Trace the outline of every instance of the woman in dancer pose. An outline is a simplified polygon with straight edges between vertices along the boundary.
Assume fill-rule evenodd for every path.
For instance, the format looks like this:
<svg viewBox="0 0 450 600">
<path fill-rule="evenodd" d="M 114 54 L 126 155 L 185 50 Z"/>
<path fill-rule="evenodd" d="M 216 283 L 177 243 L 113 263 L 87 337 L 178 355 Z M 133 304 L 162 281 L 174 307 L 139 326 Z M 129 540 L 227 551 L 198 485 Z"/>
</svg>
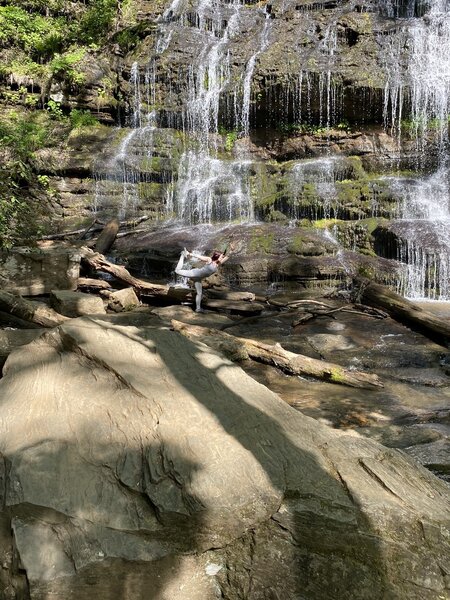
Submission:
<svg viewBox="0 0 450 600">
<path fill-rule="evenodd" d="M 202 280 L 217 272 L 219 266 L 228 260 L 229 256 L 226 256 L 226 250 L 222 253 L 219 251 L 215 250 L 211 256 L 204 256 L 189 252 L 185 248 L 181 253 L 178 263 L 175 269 L 175 274 L 186 277 L 194 282 L 196 293 L 196 312 L 203 312 L 201 307 L 202 291 Z M 191 269 L 183 269 L 184 259 L 191 257 L 207 263 L 203 267 Z"/>
</svg>

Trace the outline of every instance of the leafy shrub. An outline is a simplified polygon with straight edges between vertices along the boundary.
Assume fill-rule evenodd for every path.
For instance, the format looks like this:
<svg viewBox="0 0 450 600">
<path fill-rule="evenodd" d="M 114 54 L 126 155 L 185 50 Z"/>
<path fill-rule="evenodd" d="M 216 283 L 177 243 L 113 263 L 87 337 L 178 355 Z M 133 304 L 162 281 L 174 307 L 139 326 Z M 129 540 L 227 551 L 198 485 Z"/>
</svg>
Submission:
<svg viewBox="0 0 450 600">
<path fill-rule="evenodd" d="M 82 47 L 64 54 L 56 54 L 50 64 L 50 72 L 57 78 L 55 79 L 65 80 L 73 84 L 80 84 L 84 83 L 85 77 L 84 75 L 77 67 L 81 62 L 85 55 L 86 49 Z"/>
<path fill-rule="evenodd" d="M 73 109 L 70 113 L 69 117 L 71 126 L 75 129 L 81 127 L 94 126 L 99 124 L 99 122 L 90 111 L 86 110 Z"/>
</svg>

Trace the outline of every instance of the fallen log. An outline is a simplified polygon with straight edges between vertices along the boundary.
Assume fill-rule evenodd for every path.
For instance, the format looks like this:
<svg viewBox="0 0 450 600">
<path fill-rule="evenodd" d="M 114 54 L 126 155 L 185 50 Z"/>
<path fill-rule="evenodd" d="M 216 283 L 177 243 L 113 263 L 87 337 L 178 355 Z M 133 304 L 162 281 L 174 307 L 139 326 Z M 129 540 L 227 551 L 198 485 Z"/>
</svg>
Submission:
<svg viewBox="0 0 450 600">
<path fill-rule="evenodd" d="M 44 240 L 62 240 L 76 236 L 79 236 L 80 240 L 84 239 L 89 232 L 95 232 L 100 231 L 108 224 L 96 218 L 95 218 L 87 228 L 80 229 L 43 236 L 39 239 Z M 120 229 L 134 228 L 140 223 L 148 220 L 149 216 L 145 215 L 138 218 L 119 222 Z M 131 231 L 118 234 L 118 237 L 122 235 L 127 235 L 131 233 L 143 232 L 145 230 L 133 230 Z"/>
<path fill-rule="evenodd" d="M 364 303 L 387 312 L 393 318 L 416 329 L 421 333 L 441 344 L 446 346 L 450 341 L 450 323 L 425 310 L 420 306 L 415 303 L 404 298 L 383 285 L 371 282 L 370 280 L 363 278 L 356 278 L 354 281 L 356 288 L 357 301 L 363 301 Z"/>
<path fill-rule="evenodd" d="M 102 254 L 110 250 L 114 243 L 120 227 L 119 220 L 116 218 L 114 218 L 107 223 L 98 237 L 95 244 L 95 250 Z"/>
<path fill-rule="evenodd" d="M 22 319 L 18 317 L 6 312 L 0 311 L 0 327 L 5 328 L 5 327 L 17 329 L 39 329 L 42 327 L 39 325 Z"/>
<path fill-rule="evenodd" d="M 111 289 L 111 284 L 105 280 L 92 278 L 85 278 L 79 277 L 77 287 L 79 289 L 88 289 L 92 291 L 96 291 L 100 290 Z"/>
<path fill-rule="evenodd" d="M 126 268 L 120 265 L 114 264 L 108 261 L 102 254 L 96 252 L 84 246 L 81 250 L 81 261 L 94 271 L 106 272 L 113 276 L 120 281 L 134 288 L 138 294 L 143 293 L 152 296 L 165 296 L 168 294 L 169 286 L 148 282 L 132 276 Z"/>
<path fill-rule="evenodd" d="M 245 338 L 236 337 L 219 330 L 187 324 L 176 320 L 171 321 L 173 329 L 190 339 L 201 341 L 207 345 L 224 353 L 230 360 L 241 361 L 250 358 L 257 361 L 274 366 L 292 375 L 308 376 L 330 382 L 358 388 L 375 389 L 384 387 L 377 375 L 349 370 L 335 364 L 315 359 L 285 350 L 279 344 L 271 345 Z"/>
<path fill-rule="evenodd" d="M 25 300 L 21 296 L 12 294 L 4 291 L 0 291 L 0 311 L 8 313 L 23 320 L 45 327 L 54 327 L 59 325 L 69 318 L 61 315 L 52 309 L 43 304 Z"/>
</svg>

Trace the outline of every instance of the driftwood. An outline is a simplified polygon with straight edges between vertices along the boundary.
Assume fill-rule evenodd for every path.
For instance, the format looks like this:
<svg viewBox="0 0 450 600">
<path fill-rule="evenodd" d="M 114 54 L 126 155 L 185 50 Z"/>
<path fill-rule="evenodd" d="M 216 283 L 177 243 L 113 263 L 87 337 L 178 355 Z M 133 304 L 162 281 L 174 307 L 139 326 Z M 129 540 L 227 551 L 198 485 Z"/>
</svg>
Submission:
<svg viewBox="0 0 450 600">
<path fill-rule="evenodd" d="M 41 303 L 28 301 L 19 296 L 4 291 L 0 291 L 0 311 L 8 313 L 23 320 L 45 327 L 54 327 L 66 321 L 69 318 L 61 315 L 52 309 Z"/>
<path fill-rule="evenodd" d="M 17 329 L 41 329 L 41 325 L 24 320 L 18 317 L 6 312 L 0 311 L 0 327 L 7 327 Z"/>
<path fill-rule="evenodd" d="M 224 353 L 230 359 L 236 361 L 251 359 L 275 366 L 290 374 L 295 375 L 309 376 L 329 382 L 342 384 L 357 388 L 374 389 L 384 387 L 378 377 L 374 374 L 348 370 L 338 365 L 301 355 L 285 350 L 279 344 L 269 345 L 250 339 L 236 337 L 219 330 L 187 324 L 172 319 L 171 323 L 174 330 L 179 332 L 187 338 L 197 340 Z"/>
<path fill-rule="evenodd" d="M 370 280 L 362 278 L 358 278 L 353 281 L 358 289 L 357 296 L 358 300 L 387 312 L 391 317 L 416 329 L 428 337 L 446 346 L 450 341 L 450 323 L 425 310 L 420 306 L 402 297 L 385 286 L 371 282 Z"/>
<path fill-rule="evenodd" d="M 115 241 L 120 225 L 118 219 L 114 218 L 107 223 L 98 237 L 95 244 L 95 250 L 102 254 L 109 251 L 113 245 Z"/>
<path fill-rule="evenodd" d="M 88 232 L 93 232 L 100 231 L 105 227 L 106 223 L 96 218 L 95 218 L 87 228 L 80 229 L 43 236 L 41 240 L 62 240 L 78 236 L 80 240 L 84 239 Z M 120 229 L 134 228 L 140 223 L 149 219 L 148 215 L 145 215 L 138 218 L 119 222 Z M 136 233 L 137 229 L 126 233 Z M 122 234 L 118 234 L 119 237 Z"/>
<path fill-rule="evenodd" d="M 111 284 L 105 280 L 92 278 L 87 278 L 79 277 L 77 284 L 78 289 L 88 289 L 92 291 L 96 291 L 100 290 L 111 289 Z"/>
<path fill-rule="evenodd" d="M 111 263 L 101 254 L 96 252 L 84 246 L 81 250 L 82 262 L 90 268 L 95 271 L 105 272 L 110 274 L 120 281 L 134 288 L 138 294 L 142 293 L 153 296 L 165 296 L 168 294 L 169 286 L 149 282 L 133 277 L 125 267 Z"/>
</svg>

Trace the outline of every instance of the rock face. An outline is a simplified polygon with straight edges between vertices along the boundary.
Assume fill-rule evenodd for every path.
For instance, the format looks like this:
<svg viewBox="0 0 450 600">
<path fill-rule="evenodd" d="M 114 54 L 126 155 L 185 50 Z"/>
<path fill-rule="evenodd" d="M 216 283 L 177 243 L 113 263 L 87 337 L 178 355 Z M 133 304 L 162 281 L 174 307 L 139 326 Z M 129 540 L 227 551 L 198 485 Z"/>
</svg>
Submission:
<svg viewBox="0 0 450 600">
<path fill-rule="evenodd" d="M 358 274 L 372 275 L 376 273 L 379 280 L 388 283 L 396 282 L 397 268 L 390 261 L 349 251 L 343 251 L 336 239 L 329 235 L 328 231 L 320 227 L 287 227 L 277 223 L 259 223 L 243 225 L 231 225 L 218 229 L 207 225 L 191 227 L 161 226 L 150 231 L 124 237 L 116 241 L 116 250 L 126 261 L 129 268 L 136 272 L 140 272 L 151 278 L 164 277 L 166 281 L 173 277 L 173 270 L 183 247 L 199 250 L 204 254 L 211 254 L 214 249 L 221 249 L 231 243 L 230 258 L 212 279 L 216 283 L 221 280 L 229 285 L 244 287 L 255 285 L 265 287 L 269 284 L 273 287 L 279 285 L 285 288 L 301 289 L 307 287 L 331 287 Z"/>
<path fill-rule="evenodd" d="M 91 314 L 102 314 L 106 313 L 102 299 L 96 296 L 79 292 L 75 292 L 68 290 L 53 290 L 50 296 L 50 302 L 52 307 L 60 314 L 70 317 L 74 317 Z"/>
<path fill-rule="evenodd" d="M 445 598 L 449 588 L 449 487 L 402 454 L 366 440 L 341 435 L 294 411 L 268 390 L 214 351 L 180 337 L 147 313 L 74 319 L 9 355 L 0 384 L 0 436 L 3 461 L 2 482 L 1 593 L 4 598 L 85 600 L 95 597 L 130 600 L 169 598 L 180 600 L 261 600 L 269 598 L 428 599 Z"/>
<path fill-rule="evenodd" d="M 59 289 L 76 290 L 80 267 L 80 255 L 72 249 L 59 248 L 54 249 L 25 248 L 15 248 L 10 251 L 0 253 L 0 285 L 3 290 L 22 295 L 31 296 L 49 293 L 52 289 Z"/>
</svg>

